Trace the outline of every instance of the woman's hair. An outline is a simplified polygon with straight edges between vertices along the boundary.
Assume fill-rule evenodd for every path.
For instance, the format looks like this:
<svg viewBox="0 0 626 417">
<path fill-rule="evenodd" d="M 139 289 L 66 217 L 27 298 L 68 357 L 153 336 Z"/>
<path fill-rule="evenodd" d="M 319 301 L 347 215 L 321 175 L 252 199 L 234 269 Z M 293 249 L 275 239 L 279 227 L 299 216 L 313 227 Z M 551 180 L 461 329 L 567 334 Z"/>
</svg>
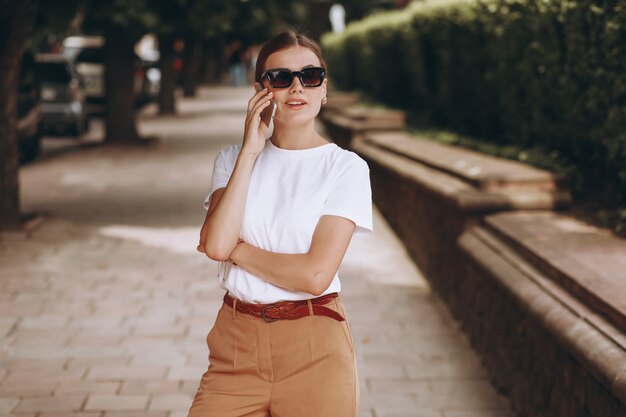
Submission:
<svg viewBox="0 0 626 417">
<path fill-rule="evenodd" d="M 325 60 L 322 56 L 320 48 L 317 42 L 305 35 L 290 29 L 280 32 L 267 42 L 264 45 L 260 51 L 256 62 L 255 75 L 255 79 L 257 82 L 261 82 L 261 77 L 265 69 L 265 64 L 268 58 L 272 53 L 295 46 L 301 46 L 307 48 L 313 52 L 319 59 L 321 66 L 325 68 L 327 67 Z"/>
</svg>

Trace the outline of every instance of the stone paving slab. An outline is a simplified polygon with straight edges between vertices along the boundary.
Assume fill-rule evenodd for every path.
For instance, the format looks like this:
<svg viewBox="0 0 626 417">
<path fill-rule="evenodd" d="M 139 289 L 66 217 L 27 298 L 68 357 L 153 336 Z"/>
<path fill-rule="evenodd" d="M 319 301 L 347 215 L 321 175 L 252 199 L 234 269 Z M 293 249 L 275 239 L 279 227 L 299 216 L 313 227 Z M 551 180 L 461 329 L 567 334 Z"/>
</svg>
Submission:
<svg viewBox="0 0 626 417">
<path fill-rule="evenodd" d="M 32 233 L 0 233 L 0 417 L 184 417 L 208 362 L 206 335 L 214 323 L 224 292 L 218 285 L 216 264 L 194 251 L 204 212 L 200 205 L 209 186 L 213 159 L 220 148 L 240 140 L 248 89 L 212 88 L 201 90 L 200 97 L 180 102 L 180 116 L 156 117 L 153 107 L 146 110 L 139 127 L 143 134 L 160 136 L 160 141 L 150 146 L 131 148 L 90 146 L 93 136 L 84 143 L 43 141 L 47 151 L 43 158 L 21 170 L 23 210 L 47 212 L 47 219 Z M 361 394 L 360 417 L 512 417 L 508 402 L 493 389 L 479 359 L 439 299 L 435 297 L 379 213 L 375 212 L 375 234 L 353 240 L 340 271 L 343 287 L 342 296 L 353 333 L 357 355 Z M 98 133 L 97 121 L 91 124 Z"/>
</svg>

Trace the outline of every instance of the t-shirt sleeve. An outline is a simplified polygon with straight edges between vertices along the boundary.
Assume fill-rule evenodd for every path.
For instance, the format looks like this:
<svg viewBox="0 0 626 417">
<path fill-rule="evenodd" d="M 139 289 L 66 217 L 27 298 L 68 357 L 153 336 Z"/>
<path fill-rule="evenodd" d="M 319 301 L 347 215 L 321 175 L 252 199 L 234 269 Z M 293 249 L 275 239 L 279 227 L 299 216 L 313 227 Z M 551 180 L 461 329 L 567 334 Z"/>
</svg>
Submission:
<svg viewBox="0 0 626 417">
<path fill-rule="evenodd" d="M 230 177 L 231 173 L 228 168 L 226 163 L 226 159 L 223 152 L 219 152 L 215 160 L 212 174 L 210 190 L 203 203 L 204 208 L 208 210 L 210 197 L 217 189 L 221 188 L 226 187 Z"/>
<path fill-rule="evenodd" d="M 365 161 L 358 157 L 351 160 L 339 171 L 337 176 L 331 187 L 329 195 L 326 201 L 321 215 L 334 215 L 343 217 L 353 221 L 356 225 L 354 235 L 362 235 L 373 231 L 371 186 L 370 184 L 369 167 Z"/>
</svg>

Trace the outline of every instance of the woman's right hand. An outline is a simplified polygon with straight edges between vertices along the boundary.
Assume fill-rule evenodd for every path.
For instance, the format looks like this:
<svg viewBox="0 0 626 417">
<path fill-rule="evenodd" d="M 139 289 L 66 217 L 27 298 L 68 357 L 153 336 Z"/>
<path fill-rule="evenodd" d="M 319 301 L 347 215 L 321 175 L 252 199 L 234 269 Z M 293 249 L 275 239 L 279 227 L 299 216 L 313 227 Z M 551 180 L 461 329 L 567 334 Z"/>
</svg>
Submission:
<svg viewBox="0 0 626 417">
<path fill-rule="evenodd" d="M 260 115 L 263 109 L 269 106 L 273 93 L 269 92 L 267 88 L 257 92 L 249 101 L 245 124 L 242 152 L 257 155 L 260 153 L 265 145 L 265 133 L 268 127 L 261 120 Z"/>
</svg>

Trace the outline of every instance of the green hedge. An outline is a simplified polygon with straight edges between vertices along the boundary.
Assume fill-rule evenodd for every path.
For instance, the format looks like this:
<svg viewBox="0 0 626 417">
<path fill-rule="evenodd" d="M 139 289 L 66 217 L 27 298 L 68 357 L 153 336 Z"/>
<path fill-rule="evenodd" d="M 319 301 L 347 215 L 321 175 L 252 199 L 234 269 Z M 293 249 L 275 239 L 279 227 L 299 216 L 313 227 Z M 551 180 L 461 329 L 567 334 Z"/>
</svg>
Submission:
<svg viewBox="0 0 626 417">
<path fill-rule="evenodd" d="M 575 191 L 601 191 L 619 205 L 626 205 L 626 1 L 622 0 L 470 0 L 429 0 L 413 3 L 405 10 L 375 15 L 349 25 L 343 34 L 327 34 L 322 40 L 331 79 L 338 88 L 359 91 L 391 106 L 405 109 L 412 125 L 442 128 L 497 143 L 535 147 L 540 146 L 574 164 L 579 169 L 572 185 Z"/>
</svg>

